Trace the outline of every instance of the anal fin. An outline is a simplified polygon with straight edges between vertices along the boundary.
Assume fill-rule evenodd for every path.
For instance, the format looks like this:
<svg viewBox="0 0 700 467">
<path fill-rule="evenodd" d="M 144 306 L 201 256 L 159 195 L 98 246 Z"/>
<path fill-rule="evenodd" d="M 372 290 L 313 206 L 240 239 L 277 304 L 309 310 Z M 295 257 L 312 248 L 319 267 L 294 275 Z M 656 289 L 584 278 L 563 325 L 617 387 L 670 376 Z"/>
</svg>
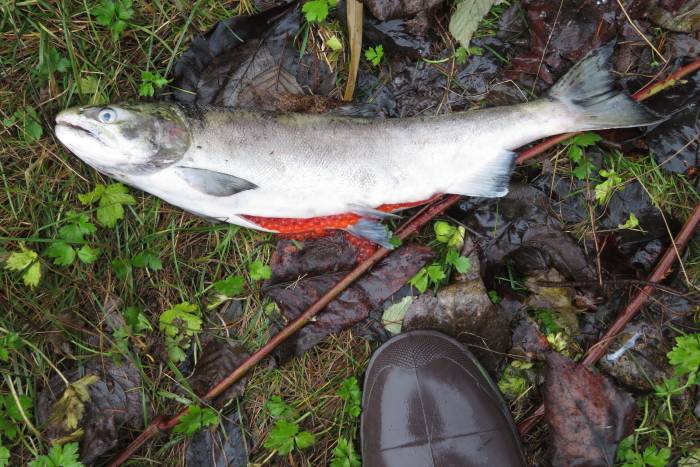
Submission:
<svg viewBox="0 0 700 467">
<path fill-rule="evenodd" d="M 368 240 L 390 250 L 394 248 L 390 241 L 389 230 L 382 224 L 375 220 L 365 219 L 361 219 L 354 224 L 346 228 L 345 230 L 354 235 Z"/>
</svg>

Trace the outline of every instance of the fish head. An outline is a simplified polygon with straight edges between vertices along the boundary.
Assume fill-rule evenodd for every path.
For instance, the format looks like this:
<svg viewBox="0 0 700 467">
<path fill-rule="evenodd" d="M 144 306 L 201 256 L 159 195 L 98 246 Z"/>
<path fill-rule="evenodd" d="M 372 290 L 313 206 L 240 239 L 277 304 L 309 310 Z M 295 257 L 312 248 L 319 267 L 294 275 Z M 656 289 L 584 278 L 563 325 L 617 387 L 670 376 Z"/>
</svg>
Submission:
<svg viewBox="0 0 700 467">
<path fill-rule="evenodd" d="M 70 108 L 59 113 L 56 118 L 55 133 L 59 140 L 72 152 L 84 161 L 102 172 L 119 178 L 155 172 L 180 160 L 190 146 L 191 136 L 182 111 L 176 106 L 169 104 L 140 103 Z"/>
</svg>

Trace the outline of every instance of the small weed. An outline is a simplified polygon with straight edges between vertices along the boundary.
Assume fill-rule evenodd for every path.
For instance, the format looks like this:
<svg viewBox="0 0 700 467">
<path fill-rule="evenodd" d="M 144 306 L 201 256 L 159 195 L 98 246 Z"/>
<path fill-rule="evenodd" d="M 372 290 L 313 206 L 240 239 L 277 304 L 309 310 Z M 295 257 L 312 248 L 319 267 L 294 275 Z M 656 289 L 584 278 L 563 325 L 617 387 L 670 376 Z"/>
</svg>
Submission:
<svg viewBox="0 0 700 467">
<path fill-rule="evenodd" d="M 266 265 L 262 262 L 257 260 L 250 263 L 248 267 L 249 277 L 254 281 L 266 280 L 270 278 L 272 272 L 270 266 Z"/>
<path fill-rule="evenodd" d="M 180 418 L 178 423 L 173 430 L 176 433 L 181 433 L 187 436 L 191 436 L 203 427 L 217 425 L 219 422 L 219 416 L 216 411 L 208 407 L 202 408 L 197 405 L 193 404 L 188 406 L 188 412 Z"/>
<path fill-rule="evenodd" d="M 112 228 L 116 226 L 117 221 L 124 218 L 124 205 L 131 205 L 136 203 L 135 199 L 128 192 L 128 188 L 120 183 L 113 183 L 107 186 L 100 184 L 96 185 L 93 191 L 84 194 L 78 195 L 79 201 L 84 205 L 90 205 L 98 202 L 98 207 L 96 213 L 97 219 L 100 224 L 106 227 Z"/>
<path fill-rule="evenodd" d="M 3 121 L 3 125 L 8 128 L 14 125 L 18 125 L 20 129 L 20 134 L 26 143 L 32 143 L 40 139 L 43 135 L 43 128 L 40 122 L 40 119 L 35 109 L 31 106 L 27 106 L 14 112 L 11 116 L 4 119 Z"/>
<path fill-rule="evenodd" d="M 621 229 L 628 229 L 633 230 L 638 228 L 639 226 L 639 221 L 635 214 L 634 213 L 630 213 L 628 218 L 625 222 L 624 224 L 618 224 L 618 228 Z"/>
<path fill-rule="evenodd" d="M 337 0 L 310 0 L 305 2 L 302 8 L 302 12 L 304 13 L 306 20 L 310 23 L 319 23 L 323 21 L 327 18 L 330 8 L 337 6 Z"/>
<path fill-rule="evenodd" d="M 374 47 L 368 47 L 364 52 L 365 59 L 369 61 L 374 67 L 379 66 L 383 58 L 384 54 L 383 46 L 381 44 Z"/>
<path fill-rule="evenodd" d="M 11 441 L 15 439 L 20 432 L 24 422 L 23 420 L 22 413 L 30 419 L 33 405 L 32 400 L 29 396 L 19 395 L 18 400 L 21 407 L 18 407 L 17 402 L 13 396 L 9 394 L 4 396 L 0 396 L 0 443 L 4 438 Z"/>
<path fill-rule="evenodd" d="M 263 445 L 267 449 L 271 450 L 279 455 L 287 455 L 295 449 L 305 449 L 313 445 L 315 441 L 315 437 L 310 431 L 301 431 L 298 422 L 305 417 L 298 418 L 298 412 L 289 406 L 278 396 L 275 396 L 265 405 L 271 416 L 276 419 L 274 425 Z"/>
<path fill-rule="evenodd" d="M 93 6 L 91 12 L 95 15 L 96 23 L 107 28 L 111 31 L 113 41 L 116 42 L 123 34 L 128 25 L 128 21 L 134 16 L 133 4 L 133 0 L 102 0 L 99 5 Z"/>
<path fill-rule="evenodd" d="M 34 251 L 25 247 L 24 245 L 20 243 L 20 252 L 12 252 L 5 261 L 5 268 L 12 271 L 21 272 L 21 277 L 23 282 L 27 287 L 32 288 L 37 286 L 41 277 L 41 267 L 38 258 L 38 254 Z"/>
<path fill-rule="evenodd" d="M 568 157 L 575 166 L 572 173 L 578 180 L 587 180 L 596 168 L 587 157 L 585 153 L 585 148 L 592 146 L 602 139 L 600 136 L 594 133 L 585 133 L 574 136 L 565 143 L 568 147 L 567 152 Z"/>
<path fill-rule="evenodd" d="M 607 170 L 602 168 L 599 173 L 605 180 L 595 186 L 595 196 L 596 202 L 600 205 L 605 205 L 610 199 L 613 194 L 622 183 L 622 179 L 614 169 Z"/>
<path fill-rule="evenodd" d="M 454 55 L 455 60 L 458 64 L 463 65 L 468 57 L 474 55 L 479 56 L 483 55 L 483 48 L 476 46 L 471 46 L 467 48 L 460 46 L 455 50 Z"/>
<path fill-rule="evenodd" d="M 141 83 L 139 87 L 139 95 L 143 97 L 153 97 L 156 89 L 160 89 L 169 83 L 171 80 L 165 78 L 158 72 L 141 71 Z"/>
<path fill-rule="evenodd" d="M 159 325 L 160 329 L 165 335 L 165 342 L 170 360 L 175 363 L 180 363 L 186 359 L 185 350 L 189 348 L 191 344 L 191 338 L 201 331 L 202 320 L 200 316 L 200 311 L 198 306 L 187 302 L 183 302 L 163 312 L 159 319 Z"/>
<path fill-rule="evenodd" d="M 634 442 L 634 436 L 630 436 L 621 442 L 618 450 L 617 459 L 621 462 L 620 467 L 664 467 L 668 465 L 670 460 L 671 451 L 668 447 L 659 449 L 655 446 L 648 446 L 641 452 L 636 451 L 633 446 Z"/>
<path fill-rule="evenodd" d="M 29 463 L 29 467 L 83 467 L 83 464 L 79 460 L 78 443 L 68 443 L 64 445 L 53 445 L 48 452 L 47 455 L 41 455 Z"/>
<path fill-rule="evenodd" d="M 350 377 L 343 381 L 339 390 L 338 391 L 338 395 L 345 401 L 345 412 L 352 416 L 353 418 L 357 418 L 361 412 L 361 393 L 358 382 L 356 377 Z"/>
<path fill-rule="evenodd" d="M 330 467 L 361 467 L 361 459 L 354 449 L 352 441 L 342 438 L 338 442 L 333 452 L 333 457 L 330 464 Z"/>
<path fill-rule="evenodd" d="M 440 260 L 432 264 L 421 269 L 408 283 L 414 286 L 420 293 L 424 293 L 430 285 L 437 287 L 449 278 L 452 268 L 461 274 L 465 274 L 471 267 L 469 258 L 462 256 L 459 251 L 464 241 L 465 230 L 464 227 L 455 227 L 444 221 L 438 221 L 433 225 L 438 248 L 441 251 Z"/>
</svg>

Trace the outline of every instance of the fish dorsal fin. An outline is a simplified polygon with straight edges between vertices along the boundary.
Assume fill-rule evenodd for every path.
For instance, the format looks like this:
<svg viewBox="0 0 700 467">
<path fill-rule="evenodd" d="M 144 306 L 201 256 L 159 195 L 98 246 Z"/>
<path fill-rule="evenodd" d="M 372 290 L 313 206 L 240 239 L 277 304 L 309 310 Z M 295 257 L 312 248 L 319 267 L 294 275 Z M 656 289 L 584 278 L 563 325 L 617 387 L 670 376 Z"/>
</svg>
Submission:
<svg viewBox="0 0 700 467">
<path fill-rule="evenodd" d="M 179 166 L 175 168 L 178 175 L 189 185 L 193 188 L 203 193 L 218 197 L 229 196 L 243 191 L 257 188 L 258 186 L 247 180 L 231 175 L 205 169 Z"/>
</svg>

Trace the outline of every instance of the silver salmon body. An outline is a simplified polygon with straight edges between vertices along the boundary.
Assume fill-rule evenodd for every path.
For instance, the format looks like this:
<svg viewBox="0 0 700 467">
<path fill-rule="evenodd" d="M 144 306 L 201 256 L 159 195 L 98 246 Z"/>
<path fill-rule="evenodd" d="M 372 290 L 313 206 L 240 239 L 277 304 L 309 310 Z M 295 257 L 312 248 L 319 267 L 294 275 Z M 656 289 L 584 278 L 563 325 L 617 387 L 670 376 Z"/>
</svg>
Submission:
<svg viewBox="0 0 700 467">
<path fill-rule="evenodd" d="M 188 106 L 172 103 L 123 104 L 65 110 L 56 117 L 56 134 L 60 141 L 77 156 L 104 174 L 152 194 L 195 214 L 253 228 L 272 231 L 248 217 L 304 219 L 355 212 L 360 218 L 344 229 L 387 247 L 386 231 L 377 220 L 386 214 L 376 209 L 380 206 L 418 202 L 441 192 L 486 197 L 505 196 L 514 161 L 513 150 L 536 139 L 565 132 L 648 125 L 661 119 L 612 87 L 613 82 L 608 63 L 613 48 L 609 46 L 590 52 L 540 100 L 524 104 L 438 116 L 397 119 L 370 119 L 331 115 L 281 114 L 226 108 Z"/>
</svg>

